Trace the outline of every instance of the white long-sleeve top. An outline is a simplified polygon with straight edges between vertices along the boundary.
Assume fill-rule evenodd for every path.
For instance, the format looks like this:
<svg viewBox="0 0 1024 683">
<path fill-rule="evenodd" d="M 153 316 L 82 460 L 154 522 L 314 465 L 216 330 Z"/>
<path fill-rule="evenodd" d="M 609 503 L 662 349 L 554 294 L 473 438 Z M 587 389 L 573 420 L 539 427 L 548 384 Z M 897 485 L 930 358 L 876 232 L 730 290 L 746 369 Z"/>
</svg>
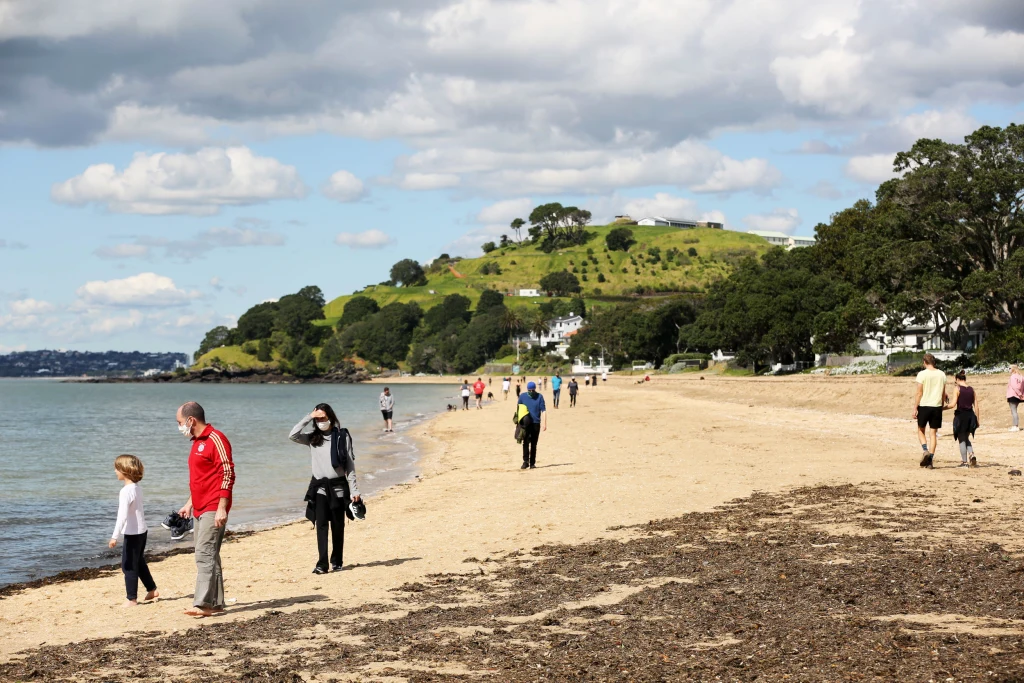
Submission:
<svg viewBox="0 0 1024 683">
<path fill-rule="evenodd" d="M 123 486 L 119 494 L 119 504 L 117 518 L 111 539 L 117 539 L 124 534 L 142 534 L 148 530 L 144 515 L 142 490 L 137 483 L 130 482 Z"/>
</svg>

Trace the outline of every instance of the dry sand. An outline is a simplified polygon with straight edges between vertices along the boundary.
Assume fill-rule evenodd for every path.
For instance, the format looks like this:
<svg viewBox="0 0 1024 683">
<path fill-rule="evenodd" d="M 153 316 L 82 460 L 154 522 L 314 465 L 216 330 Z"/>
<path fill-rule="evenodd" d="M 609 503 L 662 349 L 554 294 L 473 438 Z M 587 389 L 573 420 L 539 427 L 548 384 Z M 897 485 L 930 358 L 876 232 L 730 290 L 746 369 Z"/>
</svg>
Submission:
<svg viewBox="0 0 1024 683">
<path fill-rule="evenodd" d="M 661 377 L 641 386 L 631 377 L 614 377 L 595 389 L 581 386 L 579 406 L 549 411 L 549 429 L 541 435 L 537 470 L 520 471 L 520 447 L 512 440 L 512 401 L 497 400 L 480 410 L 443 414 L 422 429 L 423 475 L 416 483 L 397 487 L 368 502 L 368 521 L 347 526 L 345 562 L 352 567 L 341 574 L 311 575 L 317 545 L 310 524 L 296 523 L 256 534 L 224 546 L 223 562 L 230 605 L 227 614 L 205 623 L 245 621 L 272 611 L 289 612 L 314 607 L 352 608 L 395 600 L 394 589 L 434 574 L 467 572 L 466 558 L 495 558 L 543 544 L 578 543 L 603 538 L 627 539 L 636 531 L 610 528 L 705 511 L 756 491 L 773 492 L 825 484 L 868 484 L 897 491 L 914 490 L 935 495 L 936 506 L 950 508 L 981 498 L 988 503 L 994 525 L 987 530 L 1009 550 L 1023 547 L 1021 530 L 999 526 L 1001 511 L 1015 510 L 1023 483 L 1006 472 L 1023 461 L 1024 433 L 1008 434 L 1009 417 L 1004 398 L 1005 377 L 981 378 L 973 383 L 982 399 L 982 426 L 976 441 L 980 469 L 956 469 L 959 458 L 946 426 L 933 471 L 918 468 L 919 450 L 911 421 L 913 379 L 807 377 L 750 379 L 686 376 Z M 182 554 L 151 565 L 163 597 L 156 603 L 124 611 L 121 574 L 28 590 L 0 600 L 0 659 L 8 660 L 20 650 L 142 631 L 166 633 L 196 626 L 197 622 L 181 613 L 190 605 L 195 572 L 191 556 Z"/>
</svg>

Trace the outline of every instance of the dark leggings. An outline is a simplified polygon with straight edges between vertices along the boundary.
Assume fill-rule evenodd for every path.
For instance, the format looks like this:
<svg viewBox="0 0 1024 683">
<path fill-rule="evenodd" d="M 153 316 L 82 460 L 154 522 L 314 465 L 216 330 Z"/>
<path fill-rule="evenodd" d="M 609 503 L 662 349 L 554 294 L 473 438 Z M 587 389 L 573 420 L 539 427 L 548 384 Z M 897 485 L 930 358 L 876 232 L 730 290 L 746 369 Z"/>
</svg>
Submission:
<svg viewBox="0 0 1024 683">
<path fill-rule="evenodd" d="M 571 393 L 569 394 L 570 398 L 570 407 L 574 407 L 576 404 L 577 394 L 575 393 Z"/>
<path fill-rule="evenodd" d="M 524 427 L 524 437 L 522 442 L 523 450 L 523 461 L 530 466 L 534 466 L 536 462 L 537 446 L 541 429 L 541 424 L 532 424 Z"/>
<path fill-rule="evenodd" d="M 126 588 L 126 596 L 128 600 L 137 600 L 138 588 L 138 583 L 140 579 L 148 592 L 156 591 L 156 585 L 153 579 L 144 556 L 148 532 L 144 532 L 140 534 L 125 534 L 122 549 L 122 558 L 121 565 L 124 576 Z"/>
<path fill-rule="evenodd" d="M 342 505 L 332 511 L 327 495 L 318 494 L 316 496 L 316 527 L 319 555 L 317 566 L 325 570 L 328 570 L 328 526 L 330 527 L 332 548 L 330 555 L 330 565 L 342 566 L 343 562 L 344 534 L 345 514 Z"/>
</svg>

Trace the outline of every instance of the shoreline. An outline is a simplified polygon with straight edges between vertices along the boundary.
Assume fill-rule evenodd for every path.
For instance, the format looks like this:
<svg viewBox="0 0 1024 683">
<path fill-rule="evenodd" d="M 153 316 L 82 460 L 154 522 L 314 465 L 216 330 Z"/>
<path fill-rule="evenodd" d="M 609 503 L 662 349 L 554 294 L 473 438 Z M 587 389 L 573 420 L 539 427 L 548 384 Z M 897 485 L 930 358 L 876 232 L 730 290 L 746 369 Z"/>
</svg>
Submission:
<svg viewBox="0 0 1024 683">
<path fill-rule="evenodd" d="M 325 641 L 308 642 L 312 628 L 337 630 L 337 645 L 363 667 L 335 669 L 349 680 L 370 680 L 387 675 L 380 667 L 444 673 L 443 650 L 422 649 L 410 659 L 366 661 L 363 638 L 349 639 L 353 629 L 365 629 L 377 652 L 402 649 L 373 635 L 399 628 L 405 619 L 436 645 L 452 642 L 452 662 L 480 648 L 467 646 L 469 636 L 494 647 L 508 642 L 499 625 L 515 630 L 513 637 L 547 645 L 547 635 L 585 627 L 572 620 L 584 604 L 613 605 L 628 591 L 657 590 L 644 583 L 642 563 L 660 555 L 685 564 L 690 549 L 672 544 L 653 553 L 617 555 L 610 550 L 670 526 L 653 520 L 700 519 L 732 501 L 820 486 L 822 511 L 844 486 L 866 486 L 885 498 L 893 531 L 907 543 L 933 530 L 900 519 L 914 495 L 942 510 L 977 509 L 976 519 L 1007 520 L 993 528 L 980 527 L 968 541 L 997 542 L 1011 554 L 1024 548 L 1014 505 L 1021 481 L 1006 476 L 1024 438 L 1004 431 L 1009 418 L 998 411 L 1005 382 L 978 378 L 989 430 L 977 435 L 980 470 L 957 469 L 946 427 L 936 470 L 922 470 L 908 411 L 913 380 L 825 379 L 666 381 L 640 385 L 613 376 L 595 390 L 582 390 L 578 408 L 551 411 L 535 470 L 519 470 L 520 456 L 501 397 L 483 410 L 438 414 L 412 432 L 421 450 L 420 479 L 388 488 L 375 498 L 366 522 L 347 525 L 345 573 L 312 576 L 316 540 L 306 525 L 280 525 L 223 547 L 229 609 L 209 627 L 183 616 L 195 576 L 190 558 L 168 557 L 153 572 L 167 600 L 120 612 L 124 584 L 116 575 L 27 590 L 4 599 L 0 623 L 0 660 L 9 660 L 17 651 L 73 643 L 68 652 L 90 652 L 86 643 L 143 631 L 158 639 L 189 630 L 199 645 L 175 665 L 227 667 L 237 675 L 243 654 L 250 665 L 304 668 L 307 664 L 278 654 L 322 646 Z M 516 598 L 502 581 L 515 580 L 521 570 L 549 597 L 523 593 L 518 604 L 496 609 L 497 623 L 476 605 Z M 553 565 L 553 575 L 541 569 L 550 557 L 580 557 L 594 581 L 572 582 L 572 565 Z M 602 628 L 654 608 L 635 603 L 620 617 L 612 606 L 592 626 Z M 759 513 L 742 524 L 774 524 L 800 512 L 787 503 L 769 517 Z M 828 513 L 815 533 L 848 534 L 847 518 Z M 488 671 L 488 664 L 472 659 L 453 676 Z M 702 575 L 687 573 L 664 589 L 678 591 Z M 693 571 L 719 570 L 715 551 Z M 448 629 L 445 615 L 463 607 L 469 611 Z M 295 624 L 282 641 L 266 626 Z M 720 532 L 709 529 L 700 545 L 718 543 Z M 784 573 L 792 579 L 801 563 L 798 554 Z M 723 599 L 712 581 L 704 601 Z M 216 641 L 214 633 L 233 633 L 228 641 Z M 588 548 L 605 548 L 591 561 Z M 168 671 L 154 670 L 150 676 L 172 676 Z M 742 525 L 729 531 L 744 538 Z M 485 591 L 484 581 L 501 581 Z M 564 593 L 566 604 L 550 600 Z M 523 680 L 524 669 L 508 680 Z"/>
</svg>

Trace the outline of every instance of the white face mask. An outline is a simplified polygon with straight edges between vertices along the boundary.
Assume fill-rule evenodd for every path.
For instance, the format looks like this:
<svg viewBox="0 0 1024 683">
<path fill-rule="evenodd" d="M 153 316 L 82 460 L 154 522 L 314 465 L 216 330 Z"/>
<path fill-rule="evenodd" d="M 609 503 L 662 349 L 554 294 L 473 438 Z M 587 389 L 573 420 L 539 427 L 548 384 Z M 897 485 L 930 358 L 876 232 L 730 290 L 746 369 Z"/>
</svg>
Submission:
<svg viewBox="0 0 1024 683">
<path fill-rule="evenodd" d="M 181 434 L 188 437 L 191 437 L 191 429 L 187 426 L 187 419 L 186 422 L 178 424 L 178 429 Z"/>
<path fill-rule="evenodd" d="M 330 431 L 332 424 L 330 421 L 325 421 L 321 422 L 317 421 L 317 427 L 322 431 Z"/>
</svg>

